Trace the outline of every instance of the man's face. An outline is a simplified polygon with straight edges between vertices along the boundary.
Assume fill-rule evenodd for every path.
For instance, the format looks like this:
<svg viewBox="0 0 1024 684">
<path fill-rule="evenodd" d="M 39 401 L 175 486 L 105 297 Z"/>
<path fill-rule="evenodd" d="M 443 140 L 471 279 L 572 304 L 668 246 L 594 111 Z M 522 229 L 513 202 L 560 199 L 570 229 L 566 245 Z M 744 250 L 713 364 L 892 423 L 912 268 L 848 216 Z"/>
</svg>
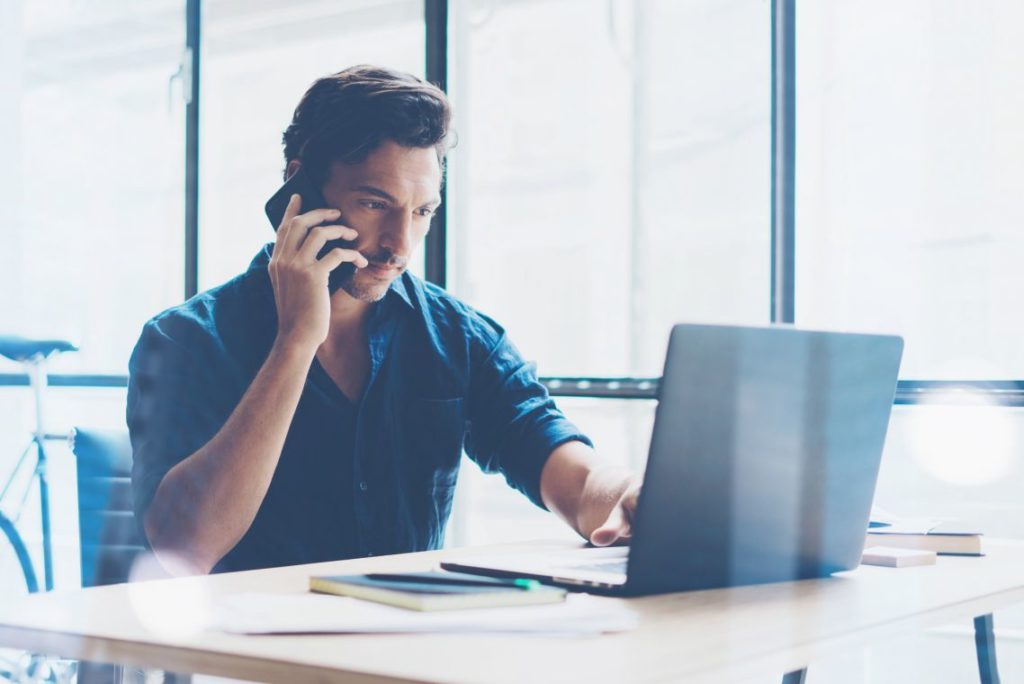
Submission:
<svg viewBox="0 0 1024 684">
<path fill-rule="evenodd" d="M 336 162 L 331 165 L 323 191 L 327 205 L 341 210 L 341 222 L 359 232 L 354 248 L 368 260 L 369 266 L 356 271 L 340 283 L 340 287 L 351 296 L 362 301 L 373 302 L 382 298 L 393 280 L 405 270 L 414 251 L 418 248 L 429 228 L 432 217 L 440 203 L 441 169 L 434 148 L 408 148 L 386 140 L 361 163 L 352 165 Z"/>
</svg>

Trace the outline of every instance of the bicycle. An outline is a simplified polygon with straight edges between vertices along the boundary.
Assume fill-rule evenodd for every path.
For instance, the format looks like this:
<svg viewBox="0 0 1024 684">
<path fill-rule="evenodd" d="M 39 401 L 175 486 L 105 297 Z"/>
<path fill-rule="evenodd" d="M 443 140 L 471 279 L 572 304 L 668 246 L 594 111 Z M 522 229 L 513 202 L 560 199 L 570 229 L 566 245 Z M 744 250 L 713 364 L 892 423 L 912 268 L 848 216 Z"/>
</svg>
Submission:
<svg viewBox="0 0 1024 684">
<path fill-rule="evenodd" d="M 45 591 L 53 590 L 53 558 L 49 495 L 47 441 L 69 441 L 71 434 L 49 433 L 44 430 L 43 398 L 48 382 L 45 362 L 55 354 L 78 351 L 74 344 L 61 340 L 36 340 L 13 336 L 0 336 L 0 355 L 23 365 L 28 376 L 34 400 L 35 425 L 30 441 L 21 452 L 10 474 L 0 489 L 0 530 L 12 548 L 20 566 L 29 593 L 39 592 L 38 576 L 27 546 L 18 529 L 17 524 L 25 510 L 28 497 L 37 480 L 40 500 L 40 518 L 42 533 L 43 586 Z M 11 515 L 5 513 L 3 506 L 22 472 L 23 466 L 34 461 L 34 466 L 18 502 Z"/>
</svg>

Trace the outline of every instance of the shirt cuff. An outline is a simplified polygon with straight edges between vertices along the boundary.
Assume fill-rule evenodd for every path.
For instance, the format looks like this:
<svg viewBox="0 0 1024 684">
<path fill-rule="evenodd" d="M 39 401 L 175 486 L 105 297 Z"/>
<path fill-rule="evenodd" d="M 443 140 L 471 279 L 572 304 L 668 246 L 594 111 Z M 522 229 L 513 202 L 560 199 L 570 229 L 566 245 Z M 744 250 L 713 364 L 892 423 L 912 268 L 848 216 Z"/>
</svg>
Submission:
<svg viewBox="0 0 1024 684">
<path fill-rule="evenodd" d="M 537 506 L 545 511 L 549 510 L 543 501 L 540 487 L 542 471 L 550 455 L 560 446 L 571 441 L 578 441 L 593 449 L 593 441 L 568 420 L 560 419 L 540 430 L 530 439 L 521 445 L 518 451 L 520 456 L 514 472 L 507 472 L 506 477 L 511 485 L 523 493 Z"/>
</svg>

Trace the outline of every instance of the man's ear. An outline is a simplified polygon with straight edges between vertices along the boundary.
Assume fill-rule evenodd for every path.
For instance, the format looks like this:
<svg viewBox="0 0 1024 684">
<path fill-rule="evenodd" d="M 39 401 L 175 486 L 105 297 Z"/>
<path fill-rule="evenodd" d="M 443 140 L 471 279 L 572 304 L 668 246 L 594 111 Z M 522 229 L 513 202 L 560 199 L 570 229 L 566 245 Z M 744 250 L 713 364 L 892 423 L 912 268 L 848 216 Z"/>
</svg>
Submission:
<svg viewBox="0 0 1024 684">
<path fill-rule="evenodd" d="M 290 179 L 294 174 L 301 166 L 301 162 L 296 159 L 288 162 L 286 169 L 286 176 L 285 180 Z"/>
</svg>

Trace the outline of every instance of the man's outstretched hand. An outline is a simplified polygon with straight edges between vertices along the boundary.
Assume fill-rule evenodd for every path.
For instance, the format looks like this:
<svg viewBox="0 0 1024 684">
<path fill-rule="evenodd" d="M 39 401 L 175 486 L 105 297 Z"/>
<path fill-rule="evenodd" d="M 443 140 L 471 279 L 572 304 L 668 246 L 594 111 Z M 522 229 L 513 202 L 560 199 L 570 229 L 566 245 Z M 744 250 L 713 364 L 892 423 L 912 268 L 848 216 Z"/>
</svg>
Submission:
<svg viewBox="0 0 1024 684">
<path fill-rule="evenodd" d="M 596 458 L 592 447 L 579 441 L 569 441 L 559 446 L 550 455 L 541 474 L 541 496 L 548 509 L 556 513 L 583 537 L 596 546 L 609 546 L 615 544 L 628 544 L 631 536 L 642 482 L 642 478 L 627 469 L 611 465 Z"/>
<path fill-rule="evenodd" d="M 618 498 L 606 520 L 590 534 L 590 542 L 596 546 L 608 546 L 618 544 L 628 544 L 631 537 L 632 522 L 635 518 L 641 485 L 640 481 L 631 479 L 629 484 Z"/>
</svg>

